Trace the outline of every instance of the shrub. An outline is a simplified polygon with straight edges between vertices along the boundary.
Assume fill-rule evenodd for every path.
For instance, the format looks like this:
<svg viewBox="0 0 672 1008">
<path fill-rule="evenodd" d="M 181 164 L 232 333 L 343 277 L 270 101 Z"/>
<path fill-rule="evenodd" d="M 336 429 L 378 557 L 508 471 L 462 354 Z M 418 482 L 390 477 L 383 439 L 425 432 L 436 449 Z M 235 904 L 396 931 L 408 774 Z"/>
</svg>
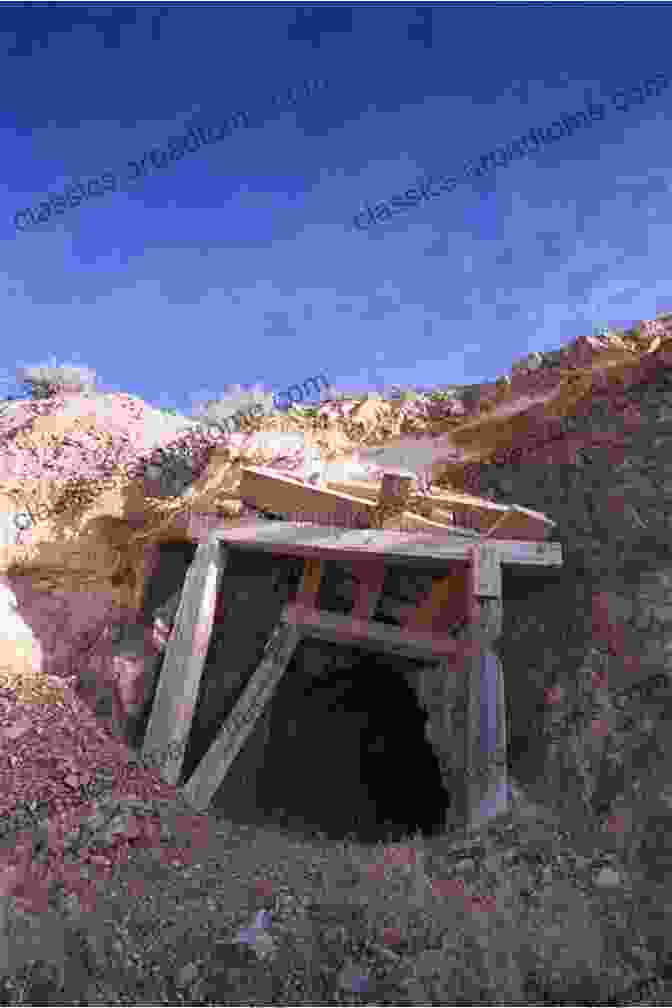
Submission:
<svg viewBox="0 0 672 1008">
<path fill-rule="evenodd" d="M 234 418 L 238 415 L 249 416 L 253 407 L 263 406 L 263 411 L 255 410 L 254 417 L 273 415 L 276 411 L 274 406 L 272 393 L 264 391 L 263 385 L 259 384 L 247 391 L 239 385 L 225 386 L 225 394 L 221 399 L 208 401 L 204 404 L 196 406 L 192 418 L 202 421 L 205 425 L 223 425 L 228 430 Z"/>
<path fill-rule="evenodd" d="M 29 393 L 33 399 L 43 399 L 59 393 L 82 394 L 88 395 L 95 391 L 96 379 L 96 372 L 90 368 L 69 364 L 57 365 L 53 357 L 52 363 L 32 366 L 22 366 L 17 369 L 17 378 L 20 382 L 28 387 Z"/>
</svg>

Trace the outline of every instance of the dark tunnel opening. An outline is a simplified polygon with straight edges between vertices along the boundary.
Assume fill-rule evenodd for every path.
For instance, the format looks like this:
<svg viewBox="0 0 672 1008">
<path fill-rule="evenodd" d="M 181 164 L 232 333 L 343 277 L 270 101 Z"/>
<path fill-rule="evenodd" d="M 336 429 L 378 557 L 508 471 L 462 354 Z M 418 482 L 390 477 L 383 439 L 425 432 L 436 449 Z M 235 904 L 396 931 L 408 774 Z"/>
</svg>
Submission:
<svg viewBox="0 0 672 1008">
<path fill-rule="evenodd" d="M 438 762 L 424 735 L 426 716 L 404 674 L 404 666 L 413 667 L 411 660 L 360 650 L 348 668 L 332 669 L 321 679 L 310 675 L 299 659 L 292 662 L 274 700 L 258 799 L 269 817 L 280 824 L 299 831 L 318 832 L 335 841 L 351 836 L 356 842 L 373 843 L 400 839 L 418 832 L 432 836 L 445 830 L 446 810 L 451 800 L 443 787 Z"/>
</svg>

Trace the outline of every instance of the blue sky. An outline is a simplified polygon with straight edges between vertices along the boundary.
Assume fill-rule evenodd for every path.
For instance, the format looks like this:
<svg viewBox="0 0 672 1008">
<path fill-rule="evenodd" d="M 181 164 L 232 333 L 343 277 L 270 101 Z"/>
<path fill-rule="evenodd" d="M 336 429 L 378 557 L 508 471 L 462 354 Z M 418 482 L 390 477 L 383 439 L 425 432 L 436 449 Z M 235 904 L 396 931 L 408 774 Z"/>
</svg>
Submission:
<svg viewBox="0 0 672 1008">
<path fill-rule="evenodd" d="M 601 324 L 624 325 L 672 308 L 669 280 L 669 161 L 672 84 L 658 96 L 617 111 L 611 95 L 668 70 L 672 12 L 664 4 L 374 4 L 298 7 L 283 4 L 195 5 L 8 6 L 0 8 L 5 103 L 2 112 L 2 283 L 5 319 L 0 372 L 8 376 L 3 394 L 15 393 L 14 368 L 55 358 L 95 368 L 101 389 L 125 391 L 181 412 L 237 383 L 280 390 L 322 372 L 339 390 L 462 384 L 495 379 L 530 350 L 554 349 Z M 587 96 L 606 107 L 601 121 L 365 231 L 353 227 L 355 214 L 410 187 L 425 174 L 452 175 L 466 162 L 584 107 Z M 141 179 L 19 232 L 14 214 L 106 172 L 127 179 L 130 161 L 199 125 L 217 126 L 234 112 L 247 113 L 252 124 Z M 271 100 L 309 79 L 327 83 L 308 100 Z"/>
</svg>

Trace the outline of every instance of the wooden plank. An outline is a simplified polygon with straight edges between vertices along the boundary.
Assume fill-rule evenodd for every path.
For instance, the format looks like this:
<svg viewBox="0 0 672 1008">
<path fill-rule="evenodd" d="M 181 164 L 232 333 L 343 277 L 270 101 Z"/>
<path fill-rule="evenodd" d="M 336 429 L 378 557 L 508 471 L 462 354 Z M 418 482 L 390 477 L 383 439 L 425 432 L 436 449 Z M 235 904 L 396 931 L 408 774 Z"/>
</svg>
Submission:
<svg viewBox="0 0 672 1008">
<path fill-rule="evenodd" d="M 300 605 L 312 606 L 316 604 L 323 571 L 323 561 L 320 559 L 306 559 L 302 575 L 302 579 L 297 592 L 296 603 Z"/>
<path fill-rule="evenodd" d="M 456 535 L 461 535 L 475 540 L 479 535 L 478 531 L 462 526 L 444 521 L 438 521 L 409 511 L 405 511 L 400 514 L 396 514 L 383 520 L 382 525 L 383 530 L 399 531 L 403 533 L 410 532 L 420 532 L 433 533 L 437 536 Z"/>
<path fill-rule="evenodd" d="M 416 608 L 411 610 L 409 615 L 403 624 L 403 629 L 410 631 L 419 630 L 427 630 L 432 631 L 441 611 L 448 606 L 455 593 L 456 587 L 455 575 L 435 579 L 428 595 Z"/>
<path fill-rule="evenodd" d="M 502 667 L 499 658 L 488 646 L 484 635 L 476 631 L 474 636 L 480 638 L 480 646 L 468 660 L 469 676 L 468 686 L 469 692 L 467 730 L 467 826 L 471 829 L 478 828 L 490 819 L 508 808 L 506 754 L 506 708 Z"/>
<path fill-rule="evenodd" d="M 279 681 L 289 664 L 302 635 L 300 628 L 281 621 L 275 629 L 266 646 L 264 656 L 229 718 L 182 790 L 184 796 L 195 809 L 202 810 L 207 807 L 271 697 Z"/>
<path fill-rule="evenodd" d="M 470 653 L 464 656 L 464 670 L 467 680 L 467 716 L 465 728 L 465 816 L 467 828 L 475 828 L 479 822 L 478 811 L 481 799 L 479 772 L 480 765 L 479 754 L 480 731 L 481 679 L 481 668 L 483 641 L 479 623 L 480 617 L 479 605 L 476 593 L 480 578 L 479 565 L 480 557 L 478 547 L 471 547 L 471 562 L 467 571 L 466 592 L 467 623 L 463 636 L 470 646 Z"/>
<path fill-rule="evenodd" d="M 298 525 L 290 522 L 260 522 L 254 525 L 233 527 L 213 532 L 208 540 L 225 542 L 238 548 L 254 548 L 291 556 L 340 556 L 349 560 L 361 554 L 384 553 L 386 564 L 416 565 L 444 567 L 447 562 L 454 560 L 467 561 L 474 537 L 454 535 L 436 536 L 373 530 L 361 531 Z M 559 542 L 527 542 L 515 540 L 497 540 L 496 545 L 501 563 L 541 567 L 562 565 L 562 548 Z"/>
<path fill-rule="evenodd" d="M 466 603 L 470 616 L 465 631 L 465 639 L 469 645 L 464 660 L 467 679 L 467 713 L 465 747 L 465 814 L 467 829 L 475 829 L 507 807 L 506 786 L 506 708 L 502 667 L 491 649 L 492 642 L 502 633 L 502 612 L 501 589 L 499 596 L 478 598 L 480 589 L 488 586 L 489 575 L 484 572 L 484 559 L 490 548 L 481 546 L 472 547 L 472 562 L 468 570 L 466 582 Z"/>
<path fill-rule="evenodd" d="M 189 735 L 212 628 L 217 595 L 226 561 L 226 552 L 218 542 L 211 542 L 197 547 L 193 563 L 188 571 L 174 625 L 168 644 L 142 751 L 144 756 L 160 760 L 162 779 L 174 785 L 178 780 Z"/>
<path fill-rule="evenodd" d="M 375 503 L 330 490 L 317 487 L 277 474 L 272 475 L 256 467 L 243 467 L 241 476 L 240 499 L 247 504 L 268 512 L 286 517 L 296 518 L 300 516 L 315 523 L 328 525 L 333 524 L 347 528 L 368 528 L 375 513 Z"/>
<path fill-rule="evenodd" d="M 384 495 L 392 495 L 400 509 L 422 504 L 432 510 L 423 516 L 438 526 L 463 522 L 470 528 L 486 532 L 498 517 L 507 515 L 507 536 L 536 541 L 545 539 L 556 523 L 544 514 L 515 505 L 511 506 L 468 495 L 448 493 L 421 495 L 412 491 L 412 477 L 402 477 L 395 474 L 385 474 L 380 484 L 361 481 L 329 481 L 323 486 L 314 486 L 297 479 L 258 467 L 244 467 L 242 472 L 240 498 L 246 503 L 292 520 L 351 528 L 368 528 L 372 525 L 376 507 Z M 498 529 L 490 533 L 500 539 L 503 533 Z"/>
<path fill-rule="evenodd" d="M 422 500 L 434 504 L 439 508 L 444 508 L 448 511 L 452 511 L 455 506 L 477 510 L 490 513 L 495 516 L 499 513 L 506 513 L 510 505 L 493 501 L 473 495 L 453 491 L 432 489 L 429 495 L 422 495 Z M 350 480 L 350 481 L 330 481 L 326 482 L 328 488 L 360 498 L 377 500 L 379 491 L 379 482 Z M 527 516 L 550 526 L 555 526 L 556 522 L 543 513 L 529 508 L 520 508 L 513 506 Z M 411 501 L 419 499 L 420 495 L 416 493 L 411 493 Z"/>
<path fill-rule="evenodd" d="M 351 615 L 345 616 L 315 609 L 305 608 L 290 604 L 283 611 L 283 621 L 301 628 L 304 635 L 334 643 L 360 646 L 408 657 L 429 658 L 458 655 L 461 650 L 459 643 L 447 635 L 417 632 L 411 633 L 402 628 L 391 627 L 381 623 L 358 619 Z"/>
<path fill-rule="evenodd" d="M 351 616 L 359 620 L 371 620 L 376 610 L 382 592 L 386 570 L 384 560 L 375 559 L 370 562 L 354 565 L 353 575 L 358 579 Z"/>
<path fill-rule="evenodd" d="M 474 586 L 474 594 L 478 596 L 488 596 L 502 598 L 502 583 L 501 566 L 497 546 L 493 544 L 489 545 L 482 544 L 474 548 L 478 551 L 478 561 L 475 568 L 476 578 Z"/>
<path fill-rule="evenodd" d="M 378 505 L 382 507 L 392 507 L 400 511 L 404 511 L 407 506 L 415 477 L 411 476 L 403 476 L 392 473 L 384 473 L 380 486 L 378 501 Z"/>
</svg>

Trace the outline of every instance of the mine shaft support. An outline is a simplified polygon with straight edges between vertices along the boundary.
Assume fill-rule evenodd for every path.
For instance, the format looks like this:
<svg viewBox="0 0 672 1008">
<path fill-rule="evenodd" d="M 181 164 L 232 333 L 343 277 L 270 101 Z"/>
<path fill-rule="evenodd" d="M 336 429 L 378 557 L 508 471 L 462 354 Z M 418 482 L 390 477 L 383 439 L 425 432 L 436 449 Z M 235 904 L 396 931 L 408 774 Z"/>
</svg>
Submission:
<svg viewBox="0 0 672 1008">
<path fill-rule="evenodd" d="M 502 562 L 537 566 L 562 564 L 559 545 L 510 541 L 466 541 L 458 536 L 431 540 L 386 532 L 326 532 L 322 528 L 276 524 L 270 529 L 265 525 L 225 529 L 212 533 L 207 543 L 199 546 L 186 580 L 173 632 L 170 639 L 142 754 L 169 749 L 162 771 L 163 780 L 175 784 L 179 778 L 211 635 L 218 592 L 227 561 L 227 548 L 263 551 L 304 560 L 303 576 L 294 602 L 285 605 L 257 667 L 229 717 L 182 789 L 185 796 L 199 810 L 207 807 L 272 696 L 303 636 L 426 660 L 418 685 L 419 699 L 429 715 L 425 735 L 437 756 L 446 788 L 454 798 L 446 823 L 474 827 L 507 808 L 505 695 L 502 667 L 493 646 L 502 629 Z M 385 567 L 389 564 L 433 566 L 438 574 L 426 599 L 410 608 L 401 628 L 373 619 L 382 591 Z M 352 611 L 347 616 L 320 609 L 317 602 L 325 561 L 331 557 L 351 567 L 358 582 Z M 460 638 L 452 635 L 458 623 L 464 626 Z"/>
</svg>

